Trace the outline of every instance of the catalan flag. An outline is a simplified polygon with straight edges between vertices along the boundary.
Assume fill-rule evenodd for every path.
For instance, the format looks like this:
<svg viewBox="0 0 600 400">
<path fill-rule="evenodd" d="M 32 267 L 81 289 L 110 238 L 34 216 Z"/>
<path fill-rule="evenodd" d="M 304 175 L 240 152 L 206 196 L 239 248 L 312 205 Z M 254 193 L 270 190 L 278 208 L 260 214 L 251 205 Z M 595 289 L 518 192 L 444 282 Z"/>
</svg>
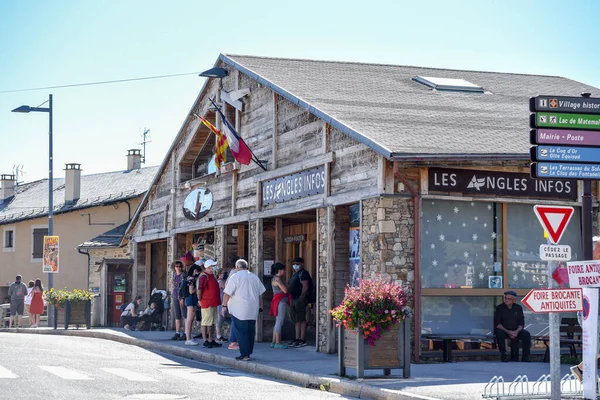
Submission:
<svg viewBox="0 0 600 400">
<path fill-rule="evenodd" d="M 220 170 L 221 164 L 226 161 L 226 152 L 228 145 L 226 137 L 213 125 L 209 121 L 204 118 L 199 116 L 199 118 L 203 124 L 209 128 L 215 135 L 216 139 L 215 156 L 215 163 L 216 167 Z"/>
</svg>

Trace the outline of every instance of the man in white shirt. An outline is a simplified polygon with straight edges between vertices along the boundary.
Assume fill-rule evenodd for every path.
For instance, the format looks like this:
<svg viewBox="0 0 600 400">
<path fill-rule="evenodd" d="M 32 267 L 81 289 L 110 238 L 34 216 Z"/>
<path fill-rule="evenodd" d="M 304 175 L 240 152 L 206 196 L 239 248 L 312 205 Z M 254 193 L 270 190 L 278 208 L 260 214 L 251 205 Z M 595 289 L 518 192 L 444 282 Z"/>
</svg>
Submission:
<svg viewBox="0 0 600 400">
<path fill-rule="evenodd" d="M 262 295 L 266 290 L 259 278 L 248 270 L 248 262 L 240 258 L 235 264 L 237 272 L 228 279 L 224 292 L 222 311 L 223 317 L 228 311 L 232 316 L 233 326 L 240 350 L 240 355 L 236 359 L 242 361 L 248 361 L 253 351 L 256 328 L 256 320 L 261 309 Z"/>
</svg>

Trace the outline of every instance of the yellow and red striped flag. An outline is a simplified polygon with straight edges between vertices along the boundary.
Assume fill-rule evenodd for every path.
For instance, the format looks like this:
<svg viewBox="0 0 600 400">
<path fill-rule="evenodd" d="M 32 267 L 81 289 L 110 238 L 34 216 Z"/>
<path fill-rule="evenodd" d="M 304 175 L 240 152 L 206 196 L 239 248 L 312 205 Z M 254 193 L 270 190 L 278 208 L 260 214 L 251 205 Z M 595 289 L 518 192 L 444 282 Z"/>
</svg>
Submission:
<svg viewBox="0 0 600 400">
<path fill-rule="evenodd" d="M 202 117 L 198 116 L 202 123 L 210 129 L 214 133 L 216 138 L 215 155 L 215 163 L 216 167 L 220 170 L 221 164 L 226 162 L 226 152 L 228 145 L 226 137 L 213 125 L 209 121 Z"/>
</svg>

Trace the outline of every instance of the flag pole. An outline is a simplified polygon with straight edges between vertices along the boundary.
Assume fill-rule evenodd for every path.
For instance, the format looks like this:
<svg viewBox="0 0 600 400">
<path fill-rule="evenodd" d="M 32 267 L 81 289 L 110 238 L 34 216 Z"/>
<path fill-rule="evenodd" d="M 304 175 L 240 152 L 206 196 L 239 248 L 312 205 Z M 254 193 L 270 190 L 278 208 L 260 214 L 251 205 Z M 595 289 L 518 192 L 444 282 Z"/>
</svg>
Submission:
<svg viewBox="0 0 600 400">
<path fill-rule="evenodd" d="M 254 162 L 265 171 L 267 171 L 267 169 L 263 164 L 257 157 L 249 146 L 246 143 L 246 146 L 250 152 L 252 157 L 252 161 Z M 232 127 L 231 123 L 229 122 L 223 113 L 220 108 L 213 100 L 213 99 L 209 98 L 210 101 L 217 110 L 221 116 L 222 120 L 225 121 L 226 125 L 229 125 L 229 127 Z M 240 137 L 241 141 L 242 140 L 244 139 Z"/>
</svg>

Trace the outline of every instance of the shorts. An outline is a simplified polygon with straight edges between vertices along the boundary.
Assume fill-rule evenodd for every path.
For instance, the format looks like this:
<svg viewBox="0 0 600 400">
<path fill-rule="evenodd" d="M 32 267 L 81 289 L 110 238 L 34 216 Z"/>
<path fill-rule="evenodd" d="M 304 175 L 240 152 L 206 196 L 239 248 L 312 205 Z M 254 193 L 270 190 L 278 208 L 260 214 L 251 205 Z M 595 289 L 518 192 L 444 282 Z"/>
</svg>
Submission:
<svg viewBox="0 0 600 400">
<path fill-rule="evenodd" d="M 297 299 L 293 299 L 290 308 L 289 306 L 289 311 L 290 319 L 295 323 L 306 322 L 306 310 L 308 303 L 306 298 L 303 300 Z"/>
<path fill-rule="evenodd" d="M 24 301 L 11 301 L 10 306 L 10 310 L 11 316 L 19 315 L 22 316 L 24 315 Z"/>
<path fill-rule="evenodd" d="M 196 307 L 198 302 L 198 299 L 196 294 L 192 294 L 185 298 L 185 306 L 188 307 L 192 306 Z"/>
<path fill-rule="evenodd" d="M 201 326 L 211 326 L 216 324 L 218 320 L 218 318 L 217 307 L 209 307 L 207 308 L 202 308 L 202 317 Z"/>
<path fill-rule="evenodd" d="M 187 307 L 185 305 L 181 306 L 178 298 L 177 300 L 173 302 L 173 306 L 174 318 L 176 320 L 181 319 L 185 319 L 187 316 Z"/>
</svg>

